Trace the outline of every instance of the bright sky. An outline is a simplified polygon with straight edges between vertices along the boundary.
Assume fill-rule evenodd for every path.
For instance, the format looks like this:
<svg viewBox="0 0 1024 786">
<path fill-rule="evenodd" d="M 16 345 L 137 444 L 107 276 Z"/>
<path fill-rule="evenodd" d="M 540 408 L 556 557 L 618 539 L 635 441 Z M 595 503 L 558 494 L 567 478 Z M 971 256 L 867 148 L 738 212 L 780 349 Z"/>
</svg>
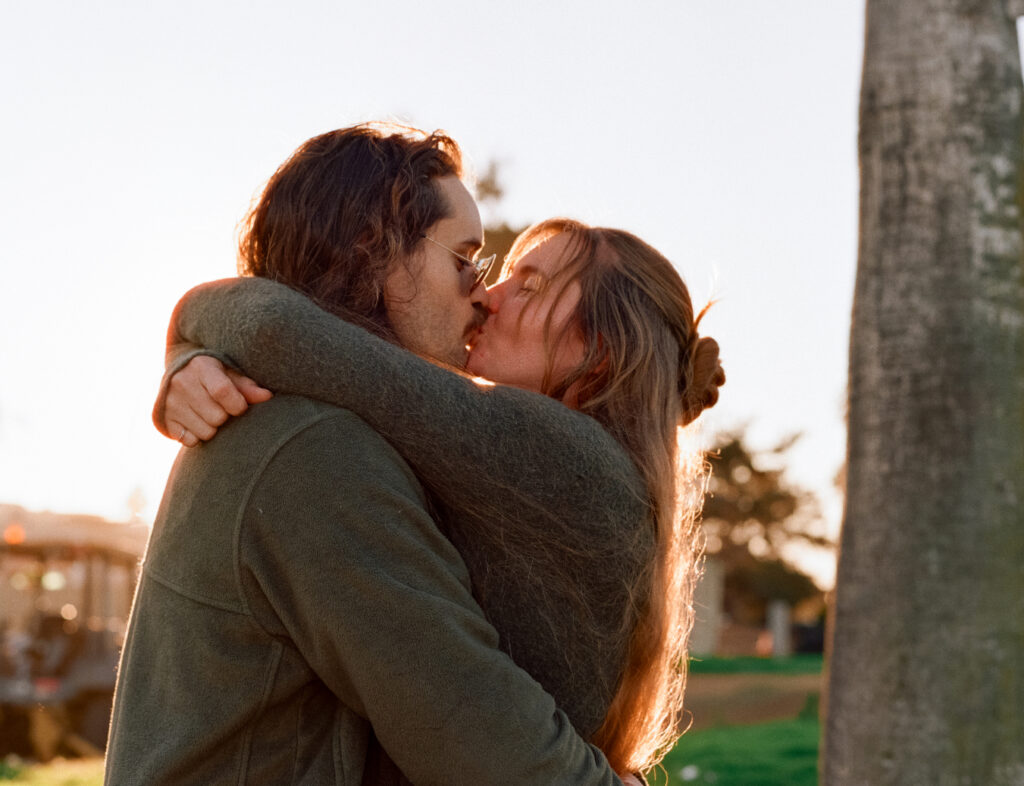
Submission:
<svg viewBox="0 0 1024 786">
<path fill-rule="evenodd" d="M 4 110 L 0 133 L 0 261 L 4 294 L 0 314 L 0 502 L 126 519 L 132 490 L 141 488 L 151 520 L 177 447 L 150 426 L 150 408 L 161 371 L 166 320 L 179 295 L 199 281 L 234 275 L 234 227 L 263 182 L 299 143 L 316 133 L 368 119 L 391 118 L 451 132 L 480 171 L 495 158 L 507 193 L 496 217 L 516 224 L 560 214 L 634 231 L 673 259 L 698 301 L 719 298 L 704 327 L 720 341 L 729 378 L 720 404 L 707 419 L 708 432 L 748 422 L 754 445 L 766 445 L 796 430 L 805 435 L 792 454 L 790 477 L 820 493 L 834 528 L 841 512 L 831 483 L 844 455 L 843 414 L 849 317 L 856 253 L 856 111 L 863 27 L 862 0 L 670 0 L 632 4 L 602 0 L 492 4 L 469 1 L 352 3 L 307 0 L 149 3 L 10 0 L 4 3 L 0 40 L 0 85 Z"/>
</svg>

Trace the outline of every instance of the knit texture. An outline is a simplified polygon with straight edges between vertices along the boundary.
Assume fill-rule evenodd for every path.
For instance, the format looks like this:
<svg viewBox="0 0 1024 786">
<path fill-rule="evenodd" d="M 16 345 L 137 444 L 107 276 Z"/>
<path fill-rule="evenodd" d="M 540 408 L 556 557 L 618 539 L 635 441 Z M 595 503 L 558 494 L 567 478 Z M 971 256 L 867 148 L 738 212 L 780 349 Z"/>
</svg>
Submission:
<svg viewBox="0 0 1024 786">
<path fill-rule="evenodd" d="M 425 494 L 411 470 L 380 436 L 352 413 L 303 398 L 282 395 L 225 426 L 213 442 L 180 453 L 155 522 L 130 623 L 118 679 L 107 764 L 107 784 L 362 784 L 371 728 L 405 775 L 415 784 L 619 784 L 600 752 L 582 741 L 548 695 L 496 647 L 499 637 L 471 596 L 466 564 L 427 514 Z"/>
<path fill-rule="evenodd" d="M 213 282 L 194 289 L 179 303 L 170 332 L 169 369 L 174 369 L 200 346 L 216 352 L 274 391 L 301 394 L 340 405 L 358 414 L 398 450 L 436 500 L 440 526 L 460 551 L 471 573 L 473 592 L 500 636 L 500 647 L 544 686 L 584 736 L 591 736 L 603 720 L 622 671 L 635 612 L 631 598 L 643 595 L 643 571 L 653 557 L 654 539 L 643 482 L 625 451 L 597 422 L 545 396 L 505 386 L 484 384 L 426 361 L 320 309 L 301 294 L 267 279 L 247 278 Z M 553 577 L 569 575 L 578 591 L 568 592 Z M 154 417 L 161 421 L 162 396 Z"/>
</svg>

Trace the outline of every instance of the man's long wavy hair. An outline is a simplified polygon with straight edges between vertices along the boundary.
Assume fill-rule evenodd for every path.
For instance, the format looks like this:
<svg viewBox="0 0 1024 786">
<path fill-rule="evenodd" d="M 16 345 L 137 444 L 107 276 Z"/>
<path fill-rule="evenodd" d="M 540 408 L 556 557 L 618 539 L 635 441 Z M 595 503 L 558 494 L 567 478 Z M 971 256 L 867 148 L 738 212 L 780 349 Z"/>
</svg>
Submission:
<svg viewBox="0 0 1024 786">
<path fill-rule="evenodd" d="M 686 644 L 693 621 L 693 590 L 699 573 L 702 545 L 698 522 L 706 472 L 702 453 L 686 447 L 683 428 L 717 400 L 717 386 L 724 381 L 715 340 L 698 336 L 697 327 L 704 312 L 695 315 L 687 287 L 667 258 L 632 234 L 619 230 L 590 227 L 568 219 L 551 219 L 531 227 L 519 237 L 508 255 L 507 268 L 535 247 L 557 235 L 569 235 L 558 273 L 547 286 L 558 287 L 555 302 L 575 280 L 582 291 L 573 316 L 562 330 L 581 330 L 585 343 L 585 356 L 566 378 L 553 381 L 549 367 L 544 393 L 569 402 L 601 423 L 626 449 L 645 480 L 656 547 L 655 558 L 635 584 L 632 614 L 627 616 L 629 646 L 626 664 L 603 724 L 592 738 L 618 773 L 646 771 L 656 765 L 682 732 L 682 699 L 686 676 Z M 550 315 L 545 333 L 549 359 L 563 335 L 551 329 Z"/>
<path fill-rule="evenodd" d="M 383 297 L 385 279 L 395 264 L 406 264 L 426 230 L 451 212 L 436 183 L 437 177 L 462 175 L 461 151 L 455 141 L 441 132 L 429 133 L 393 123 L 366 123 L 321 134 L 304 142 L 276 171 L 239 227 L 239 274 L 271 278 L 304 293 L 323 308 L 390 340 L 395 340 Z"/>
</svg>

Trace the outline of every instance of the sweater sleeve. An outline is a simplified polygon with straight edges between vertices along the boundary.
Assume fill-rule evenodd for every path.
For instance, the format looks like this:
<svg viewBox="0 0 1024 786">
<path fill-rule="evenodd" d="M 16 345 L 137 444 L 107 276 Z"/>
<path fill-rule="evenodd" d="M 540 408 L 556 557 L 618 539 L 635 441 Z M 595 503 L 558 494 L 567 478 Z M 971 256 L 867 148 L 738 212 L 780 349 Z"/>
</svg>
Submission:
<svg viewBox="0 0 1024 786">
<path fill-rule="evenodd" d="M 250 609 L 271 633 L 283 632 L 331 690 L 346 704 L 369 719 L 380 742 L 411 781 L 426 784 L 620 784 L 601 753 L 581 739 L 547 693 L 496 647 L 498 638 L 470 594 L 464 564 L 427 514 L 421 490 L 392 449 L 348 411 L 307 428 L 282 445 L 268 462 L 247 503 L 240 545 L 240 570 Z"/>
<path fill-rule="evenodd" d="M 492 509 L 496 500 L 512 500 L 518 517 L 526 511 L 540 513 L 539 523 L 551 509 L 569 510 L 600 504 L 601 489 L 623 490 L 642 497 L 639 476 L 624 449 L 594 420 L 540 394 L 477 380 L 427 361 L 326 312 L 289 287 L 264 279 L 244 278 L 207 283 L 192 290 L 178 303 L 169 333 L 169 345 L 196 345 L 218 352 L 262 384 L 280 393 L 295 393 L 323 400 L 354 411 L 396 447 L 418 475 L 442 500 L 459 508 Z"/>
</svg>

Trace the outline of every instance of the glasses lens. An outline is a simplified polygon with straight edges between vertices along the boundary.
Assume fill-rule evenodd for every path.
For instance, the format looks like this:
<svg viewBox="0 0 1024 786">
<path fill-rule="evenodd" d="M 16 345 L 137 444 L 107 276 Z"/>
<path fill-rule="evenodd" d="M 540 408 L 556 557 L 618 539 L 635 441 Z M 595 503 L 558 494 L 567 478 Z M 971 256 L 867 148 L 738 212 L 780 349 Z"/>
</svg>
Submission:
<svg viewBox="0 0 1024 786">
<path fill-rule="evenodd" d="M 496 254 L 493 254 L 488 257 L 476 261 L 474 266 L 476 271 L 475 279 L 473 284 L 474 288 L 482 283 L 490 270 L 496 258 Z"/>
</svg>

